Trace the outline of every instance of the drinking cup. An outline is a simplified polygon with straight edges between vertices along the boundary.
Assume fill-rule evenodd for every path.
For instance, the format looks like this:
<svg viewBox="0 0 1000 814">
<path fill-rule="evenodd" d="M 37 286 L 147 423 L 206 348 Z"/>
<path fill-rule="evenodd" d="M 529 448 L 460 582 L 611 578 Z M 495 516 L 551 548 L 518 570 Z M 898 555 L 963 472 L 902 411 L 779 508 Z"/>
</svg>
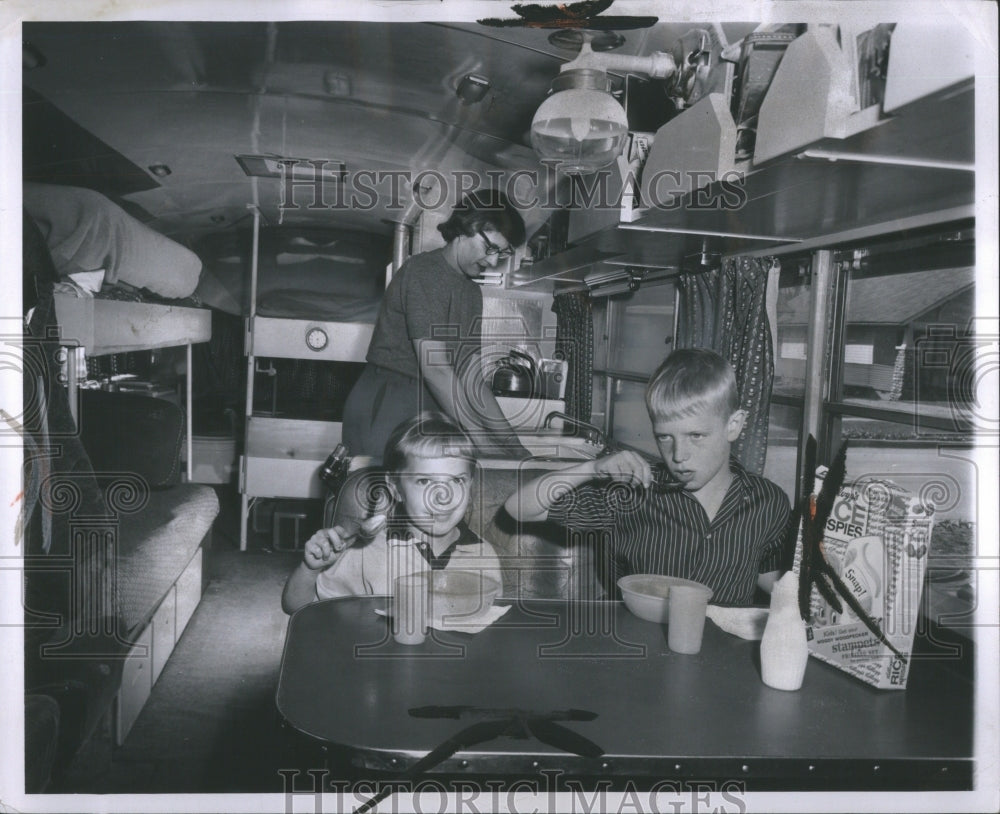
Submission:
<svg viewBox="0 0 1000 814">
<path fill-rule="evenodd" d="M 396 578 L 394 582 L 392 632 L 394 640 L 398 643 L 406 645 L 417 645 L 424 641 L 428 625 L 429 609 L 429 581 L 426 574 L 413 574 Z"/>
<path fill-rule="evenodd" d="M 668 646 L 674 653 L 693 654 L 700 652 L 707 607 L 713 592 L 707 586 L 695 584 L 675 584 L 670 586 L 668 597 Z"/>
</svg>

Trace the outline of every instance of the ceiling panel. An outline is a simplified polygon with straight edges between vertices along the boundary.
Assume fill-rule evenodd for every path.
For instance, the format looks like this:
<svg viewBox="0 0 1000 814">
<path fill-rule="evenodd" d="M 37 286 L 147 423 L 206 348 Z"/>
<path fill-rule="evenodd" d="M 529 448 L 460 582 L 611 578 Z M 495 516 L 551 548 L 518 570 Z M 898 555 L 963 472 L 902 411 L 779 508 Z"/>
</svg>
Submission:
<svg viewBox="0 0 1000 814">
<path fill-rule="evenodd" d="M 252 184 L 232 156 L 249 152 L 344 160 L 349 171 L 446 169 L 461 166 L 510 170 L 539 166 L 526 138 L 532 116 L 562 64 L 576 55 L 548 43 L 549 30 L 489 27 L 477 24 L 313 22 L 236 22 L 26 23 L 23 36 L 44 55 L 45 65 L 24 73 L 24 82 L 143 172 L 152 164 L 167 164 L 172 174 L 150 180 L 154 188 L 128 197 L 153 215 L 152 226 L 175 235 L 227 226 L 244 215 L 253 198 Z M 643 53 L 668 48 L 692 26 L 684 23 L 627 31 L 620 53 Z M 336 212 L 336 218 L 354 228 L 384 233 L 401 214 L 386 201 Z M 332 215 L 322 209 L 281 211 L 276 184 L 262 181 L 256 191 L 269 218 L 326 220 Z M 462 105 L 454 90 L 468 72 L 487 76 L 492 86 L 482 102 Z M 44 156 L 54 167 L 59 157 Z"/>
</svg>

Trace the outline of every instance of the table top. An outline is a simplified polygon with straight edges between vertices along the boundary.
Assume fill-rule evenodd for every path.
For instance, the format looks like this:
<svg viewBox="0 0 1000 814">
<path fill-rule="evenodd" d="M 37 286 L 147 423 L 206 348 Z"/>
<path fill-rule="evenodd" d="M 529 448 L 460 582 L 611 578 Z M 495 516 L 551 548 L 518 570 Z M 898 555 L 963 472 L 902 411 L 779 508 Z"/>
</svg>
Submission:
<svg viewBox="0 0 1000 814">
<path fill-rule="evenodd" d="M 599 745 L 604 754 L 598 759 L 577 757 L 531 737 L 500 737 L 459 752 L 452 765 L 484 771 L 523 771 L 548 766 L 569 772 L 663 772 L 666 760 L 676 769 L 694 766 L 753 771 L 764 763 L 809 772 L 820 762 L 865 763 L 875 772 L 893 762 L 923 761 L 926 768 L 942 772 L 971 761 L 973 753 L 973 688 L 938 660 L 915 660 L 906 690 L 877 690 L 816 659 L 810 659 L 801 690 L 790 693 L 766 687 L 760 678 L 759 643 L 731 636 L 707 620 L 701 653 L 694 655 L 673 654 L 666 645 L 666 627 L 636 618 L 621 603 L 550 600 L 497 601 L 514 605 L 502 618 L 478 634 L 432 631 L 423 645 L 403 647 L 392 640 L 387 619 L 375 611 L 387 607 L 386 597 L 355 597 L 312 603 L 290 619 L 276 698 L 279 712 L 293 728 L 322 742 L 349 749 L 358 765 L 389 770 L 405 767 L 469 724 L 519 710 L 538 717 L 569 709 L 596 713 L 592 720 L 562 720 L 560 724 Z M 470 708 L 459 719 L 416 717 L 410 710 L 429 706 Z"/>
</svg>

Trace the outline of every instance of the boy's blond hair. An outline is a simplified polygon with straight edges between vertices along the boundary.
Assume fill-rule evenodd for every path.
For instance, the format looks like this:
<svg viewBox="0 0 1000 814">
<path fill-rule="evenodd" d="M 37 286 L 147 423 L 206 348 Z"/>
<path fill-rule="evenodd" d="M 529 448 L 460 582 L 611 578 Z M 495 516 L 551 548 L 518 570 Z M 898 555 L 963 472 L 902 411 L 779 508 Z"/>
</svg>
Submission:
<svg viewBox="0 0 1000 814">
<path fill-rule="evenodd" d="M 475 465 L 474 445 L 465 431 L 443 413 L 427 411 L 419 414 L 396 427 L 387 440 L 383 458 L 383 467 L 390 472 L 404 471 L 408 456 L 415 456 L 429 458 L 454 457 L 468 460 L 470 464 Z"/>
<path fill-rule="evenodd" d="M 674 350 L 661 364 L 649 380 L 645 393 L 646 405 L 652 420 L 669 420 L 713 411 L 727 418 L 739 409 L 739 405 L 735 373 L 730 363 L 714 351 L 700 348 Z"/>
</svg>

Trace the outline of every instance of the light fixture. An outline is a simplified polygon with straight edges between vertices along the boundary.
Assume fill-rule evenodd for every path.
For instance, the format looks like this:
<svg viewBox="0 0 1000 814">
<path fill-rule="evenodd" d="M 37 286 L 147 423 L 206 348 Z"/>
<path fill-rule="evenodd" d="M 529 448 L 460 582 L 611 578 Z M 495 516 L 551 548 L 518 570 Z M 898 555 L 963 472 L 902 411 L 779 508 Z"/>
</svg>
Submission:
<svg viewBox="0 0 1000 814">
<path fill-rule="evenodd" d="M 628 133 L 628 121 L 624 109 L 610 94 L 608 71 L 647 74 L 654 78 L 667 78 L 675 74 L 676 68 L 672 55 L 660 52 L 644 57 L 593 52 L 589 39 L 584 39 L 578 57 L 561 67 L 560 75 L 553 81 L 550 95 L 536 111 L 531 125 L 530 138 L 532 146 L 541 159 L 554 162 L 560 172 L 571 175 L 591 173 L 611 164 L 621 152 Z"/>
<path fill-rule="evenodd" d="M 636 291 L 647 274 L 647 269 L 628 266 L 623 268 L 614 268 L 597 271 L 585 275 L 583 281 L 594 295 L 609 295 Z"/>
<path fill-rule="evenodd" d="M 690 253 L 686 253 L 684 257 L 684 266 L 690 270 L 703 270 L 718 267 L 721 254 L 716 244 L 707 237 L 703 237 L 699 249 Z"/>
<path fill-rule="evenodd" d="M 594 288 L 598 286 L 629 279 L 630 275 L 626 268 L 611 268 L 592 272 L 585 275 L 583 282 L 590 288 Z"/>
<path fill-rule="evenodd" d="M 592 291 L 592 296 L 608 297 L 623 294 L 629 294 L 633 293 L 639 289 L 639 282 L 634 280 L 629 280 L 618 283 L 601 287 Z"/>
<path fill-rule="evenodd" d="M 456 94 L 463 104 L 467 105 L 481 101 L 485 96 L 491 87 L 491 83 L 488 78 L 475 74 L 466 74 L 459 82 L 456 88 Z"/>
<path fill-rule="evenodd" d="M 557 169 L 568 175 L 591 173 L 612 163 L 621 152 L 628 130 L 628 121 L 624 109 L 609 93 L 610 83 L 605 71 L 591 69 L 574 69 L 560 74 L 552 83 L 552 93 L 538 108 L 531 125 L 531 144 L 541 158 L 557 161 Z"/>
</svg>

